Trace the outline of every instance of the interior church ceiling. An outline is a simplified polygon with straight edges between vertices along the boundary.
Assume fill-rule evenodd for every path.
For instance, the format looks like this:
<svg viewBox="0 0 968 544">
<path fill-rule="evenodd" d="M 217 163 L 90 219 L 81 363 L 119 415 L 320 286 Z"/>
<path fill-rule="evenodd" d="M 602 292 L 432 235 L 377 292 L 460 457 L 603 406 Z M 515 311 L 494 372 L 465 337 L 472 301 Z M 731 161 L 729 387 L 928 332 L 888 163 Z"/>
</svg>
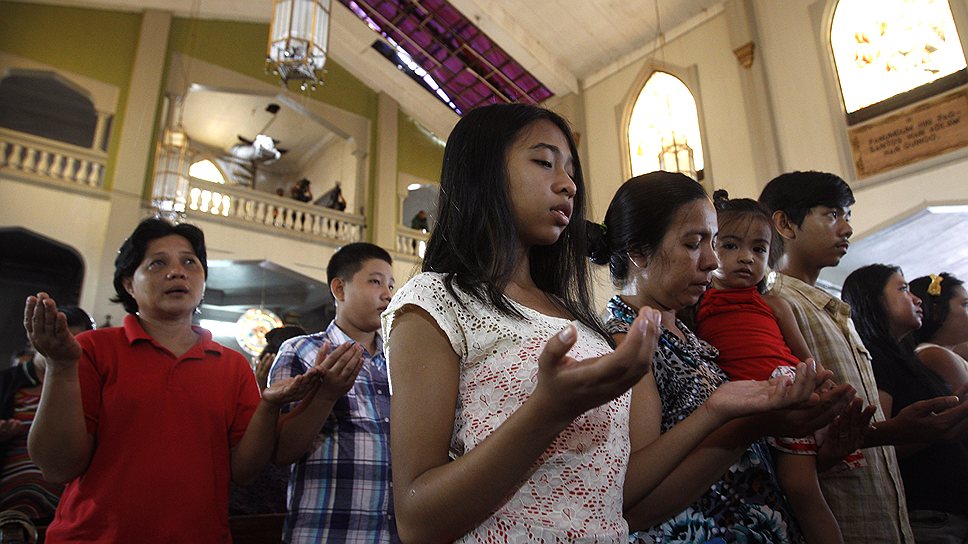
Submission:
<svg viewBox="0 0 968 544">
<path fill-rule="evenodd" d="M 558 96 L 581 91 L 617 70 L 652 53 L 661 26 L 667 42 L 723 11 L 723 0 L 658 0 L 658 19 L 653 1 L 587 0 L 449 0 L 460 11 Z M 965 239 L 951 234 L 968 230 L 968 213 L 959 208 L 940 214 L 925 210 L 886 228 L 857 238 L 842 266 L 825 271 L 821 279 L 836 287 L 852 269 L 870 262 L 900 263 L 911 276 L 945 270 L 968 276 L 968 251 L 959 244 L 949 251 L 937 251 L 922 240 Z M 333 1 L 329 55 L 372 89 L 388 94 L 421 123 L 437 135 L 447 135 L 457 119 L 455 113 L 411 80 L 370 46 L 378 36 L 338 1 Z M 177 16 L 268 23 L 272 4 L 269 0 L 28 0 L 48 3 L 139 12 L 148 9 L 171 11 Z M 906 259 L 897 251 L 899 247 L 924 249 Z"/>
<path fill-rule="evenodd" d="M 452 4 L 558 96 L 579 92 L 582 86 L 649 53 L 655 45 L 659 27 L 669 40 L 722 10 L 722 0 L 662 0 L 658 2 L 658 18 L 653 1 L 584 0 L 449 0 Z M 437 134 L 446 135 L 458 118 L 453 112 L 423 89 L 411 83 L 408 78 L 371 47 L 377 35 L 340 3 L 333 1 L 330 43 L 330 56 L 370 87 L 393 97 L 405 111 L 419 113 L 419 121 Z M 170 11 L 180 17 L 196 16 L 203 18 L 269 23 L 272 2 L 264 0 L 46 0 L 38 2 L 139 12 L 148 9 Z"/>
</svg>

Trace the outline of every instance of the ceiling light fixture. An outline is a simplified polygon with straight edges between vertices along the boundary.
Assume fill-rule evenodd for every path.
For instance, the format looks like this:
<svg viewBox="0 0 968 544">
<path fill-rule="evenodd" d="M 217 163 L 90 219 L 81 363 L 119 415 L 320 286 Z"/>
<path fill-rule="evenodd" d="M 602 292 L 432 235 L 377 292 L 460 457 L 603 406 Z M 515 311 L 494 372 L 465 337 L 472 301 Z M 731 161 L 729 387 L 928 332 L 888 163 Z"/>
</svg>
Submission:
<svg viewBox="0 0 968 544">
<path fill-rule="evenodd" d="M 330 0 L 274 0 L 272 20 L 270 26 L 266 60 L 267 70 L 278 76 L 287 88 L 290 80 L 300 81 L 300 90 L 315 90 L 318 85 L 323 85 L 322 77 L 327 56 L 331 4 Z"/>
<path fill-rule="evenodd" d="M 235 336 L 240 347 L 251 355 L 259 355 L 266 346 L 265 334 L 275 328 L 283 326 L 282 321 L 274 312 L 261 308 L 251 308 L 245 311 L 236 323 Z"/>
<path fill-rule="evenodd" d="M 189 139 L 181 122 L 182 100 L 180 96 L 170 97 L 171 108 L 168 113 L 168 120 L 156 148 L 155 165 L 151 203 L 158 216 L 177 222 L 184 218 L 189 188 L 189 170 L 192 163 L 193 154 L 189 147 Z"/>
</svg>

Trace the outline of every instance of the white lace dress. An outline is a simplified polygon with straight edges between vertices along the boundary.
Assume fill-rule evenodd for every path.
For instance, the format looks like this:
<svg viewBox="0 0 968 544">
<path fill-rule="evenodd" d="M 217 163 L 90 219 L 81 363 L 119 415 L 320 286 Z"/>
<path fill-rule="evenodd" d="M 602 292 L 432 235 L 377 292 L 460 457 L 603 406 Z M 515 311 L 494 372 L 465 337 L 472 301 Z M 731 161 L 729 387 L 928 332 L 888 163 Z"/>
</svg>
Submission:
<svg viewBox="0 0 968 544">
<path fill-rule="evenodd" d="M 628 425 L 630 393 L 626 393 L 612 402 L 584 413 L 563 431 L 538 460 L 526 480 L 492 515 L 457 542 L 505 543 L 510 542 L 628 542 L 628 527 L 622 515 L 622 487 L 629 455 Z M 445 288 L 442 274 L 423 273 L 410 280 L 396 295 L 383 316 L 384 338 L 390 338 L 394 317 L 409 304 L 420 307 L 431 315 L 448 338 L 460 361 L 460 384 L 451 447 L 452 456 L 460 456 L 477 446 L 525 402 L 537 384 L 537 359 L 546 341 L 569 322 L 516 304 L 527 320 L 511 319 L 459 291 L 462 308 Z M 579 326 L 579 339 L 569 354 L 578 359 L 598 356 L 611 351 L 606 342 L 590 328 Z M 394 355 L 386 350 L 388 366 L 394 365 Z"/>
</svg>

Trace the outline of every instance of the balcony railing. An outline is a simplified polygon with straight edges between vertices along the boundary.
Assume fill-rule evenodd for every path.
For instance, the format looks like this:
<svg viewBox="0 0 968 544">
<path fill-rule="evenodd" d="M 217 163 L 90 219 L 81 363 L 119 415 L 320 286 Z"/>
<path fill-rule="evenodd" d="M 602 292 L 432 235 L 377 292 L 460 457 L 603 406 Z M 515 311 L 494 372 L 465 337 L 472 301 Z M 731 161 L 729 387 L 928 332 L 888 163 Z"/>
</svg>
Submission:
<svg viewBox="0 0 968 544">
<path fill-rule="evenodd" d="M 397 253 L 414 258 L 418 260 L 423 258 L 426 249 L 426 245 L 429 235 L 426 231 L 413 229 L 398 225 L 396 231 L 396 249 Z"/>
<path fill-rule="evenodd" d="M 191 178 L 186 214 L 190 215 L 200 215 L 211 218 L 223 217 L 236 222 L 255 224 L 261 227 L 288 234 L 294 233 L 311 238 L 333 240 L 345 243 L 362 241 L 365 224 L 365 217 L 303 203 L 272 194 L 241 187 L 235 187 Z"/>
<path fill-rule="evenodd" d="M 0 170 L 7 169 L 32 176 L 94 188 L 102 187 L 107 154 L 103 152 L 0 127 Z"/>
</svg>

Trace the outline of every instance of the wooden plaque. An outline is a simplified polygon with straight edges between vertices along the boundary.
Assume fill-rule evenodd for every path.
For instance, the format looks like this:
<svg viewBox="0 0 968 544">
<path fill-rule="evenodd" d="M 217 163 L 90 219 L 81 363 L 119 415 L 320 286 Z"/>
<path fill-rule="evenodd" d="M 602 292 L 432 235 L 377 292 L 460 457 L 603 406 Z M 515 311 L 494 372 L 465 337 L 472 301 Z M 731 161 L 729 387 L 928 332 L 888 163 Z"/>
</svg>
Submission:
<svg viewBox="0 0 968 544">
<path fill-rule="evenodd" d="M 936 97 L 896 113 L 848 129 L 855 168 L 858 177 L 862 178 L 968 146 L 968 87 L 957 91 Z"/>
</svg>

